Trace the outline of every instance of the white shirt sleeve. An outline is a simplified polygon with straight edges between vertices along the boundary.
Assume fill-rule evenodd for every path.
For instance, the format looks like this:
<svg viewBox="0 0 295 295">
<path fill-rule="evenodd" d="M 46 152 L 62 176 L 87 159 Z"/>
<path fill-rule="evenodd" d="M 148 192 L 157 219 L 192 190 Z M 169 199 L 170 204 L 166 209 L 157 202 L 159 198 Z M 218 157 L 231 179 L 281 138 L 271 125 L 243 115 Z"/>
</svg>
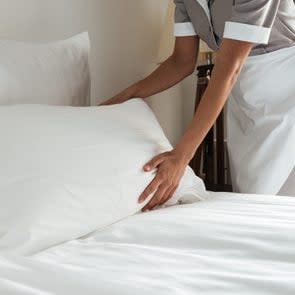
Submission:
<svg viewBox="0 0 295 295">
<path fill-rule="evenodd" d="M 183 2 L 183 0 L 174 0 L 175 6 L 176 4 L 175 11 L 175 16 L 174 35 L 177 37 L 189 36 L 193 36 L 197 35 L 193 25 L 188 14 L 185 6 Z"/>
<path fill-rule="evenodd" d="M 268 44 L 271 31 L 273 24 L 278 12 L 280 0 L 236 0 L 233 9 L 233 13 L 232 17 L 230 21 L 226 22 L 225 27 L 224 34 L 224 38 L 232 39 L 254 43 L 261 44 Z"/>
</svg>

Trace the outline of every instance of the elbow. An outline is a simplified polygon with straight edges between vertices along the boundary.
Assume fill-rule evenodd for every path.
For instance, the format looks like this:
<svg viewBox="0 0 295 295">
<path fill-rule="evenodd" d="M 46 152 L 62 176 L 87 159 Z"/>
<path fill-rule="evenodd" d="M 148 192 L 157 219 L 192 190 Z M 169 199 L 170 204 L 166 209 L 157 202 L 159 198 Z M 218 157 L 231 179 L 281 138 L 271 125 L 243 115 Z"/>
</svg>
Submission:
<svg viewBox="0 0 295 295">
<path fill-rule="evenodd" d="M 187 71 L 186 72 L 187 76 L 192 75 L 195 71 L 196 66 L 195 63 L 190 64 L 187 68 Z"/>
<path fill-rule="evenodd" d="M 238 50 L 234 48 L 230 50 L 220 49 L 219 54 L 218 52 L 215 64 L 215 69 L 219 72 L 221 76 L 226 77 L 227 77 L 228 82 L 232 85 L 229 86 L 233 86 L 237 81 L 242 71 L 245 61 L 248 56 L 251 49 L 251 46 L 247 44 L 246 48 L 242 50 Z"/>
<path fill-rule="evenodd" d="M 188 58 L 190 57 L 183 58 L 179 58 L 179 56 L 176 56 L 172 55 L 171 58 L 176 67 L 183 77 L 184 78 L 194 73 L 196 65 L 196 58 Z"/>
<path fill-rule="evenodd" d="M 218 57 L 216 61 L 215 66 L 215 71 L 217 71 L 219 75 L 219 77 L 221 77 L 226 80 L 226 84 L 227 83 L 229 87 L 233 87 L 236 83 L 239 77 L 243 67 L 243 62 L 241 59 L 229 60 L 231 59 L 222 58 Z"/>
<path fill-rule="evenodd" d="M 182 71 L 184 76 L 186 77 L 192 75 L 194 73 L 196 65 L 196 61 L 192 60 L 194 61 L 191 61 L 183 62 L 181 66 Z"/>
</svg>

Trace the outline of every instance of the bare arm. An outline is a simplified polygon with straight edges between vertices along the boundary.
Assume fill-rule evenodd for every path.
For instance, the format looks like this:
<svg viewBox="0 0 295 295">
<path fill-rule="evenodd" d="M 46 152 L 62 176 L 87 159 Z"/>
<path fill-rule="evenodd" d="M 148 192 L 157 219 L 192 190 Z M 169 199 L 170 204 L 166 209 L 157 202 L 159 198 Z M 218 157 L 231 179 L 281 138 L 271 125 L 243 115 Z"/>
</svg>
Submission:
<svg viewBox="0 0 295 295">
<path fill-rule="evenodd" d="M 228 97 L 240 73 L 246 59 L 251 51 L 252 43 L 234 40 L 224 39 L 217 56 L 211 79 L 207 89 L 204 94 L 193 120 L 179 144 L 178 147 L 183 153 L 189 162 L 199 146 L 214 123 L 223 108 Z"/>
<path fill-rule="evenodd" d="M 240 41 L 225 39 L 222 44 L 216 58 L 215 67 L 209 84 L 206 90 L 195 115 L 189 127 L 177 146 L 173 151 L 168 152 L 158 155 L 145 165 L 144 170 L 149 172 L 157 167 L 157 172 L 156 176 L 139 198 L 139 203 L 144 202 L 152 193 L 152 197 L 144 207 L 142 211 L 150 210 L 168 201 L 173 195 L 178 186 L 181 179 L 188 164 L 206 135 L 216 120 L 224 105 L 240 73 L 245 61 L 251 50 L 253 44 Z"/>
<path fill-rule="evenodd" d="M 199 43 L 199 38 L 195 36 L 191 36 L 187 37 L 176 38 L 175 46 L 173 54 L 164 62 L 150 75 L 144 79 L 134 84 L 115 96 L 101 104 L 106 105 L 120 103 L 135 97 L 146 98 L 150 96 L 163 91 L 175 85 L 193 72 L 195 68 L 198 53 Z"/>
</svg>

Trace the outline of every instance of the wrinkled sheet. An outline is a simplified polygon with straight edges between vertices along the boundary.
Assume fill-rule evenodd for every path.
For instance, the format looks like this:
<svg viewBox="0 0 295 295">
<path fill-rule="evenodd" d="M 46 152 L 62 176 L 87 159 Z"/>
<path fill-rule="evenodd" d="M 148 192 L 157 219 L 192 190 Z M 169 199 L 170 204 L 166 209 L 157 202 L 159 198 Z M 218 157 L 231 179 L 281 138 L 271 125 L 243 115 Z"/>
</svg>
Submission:
<svg viewBox="0 0 295 295">
<path fill-rule="evenodd" d="M 28 256 L 35 254 L 52 246 L 76 239 L 91 232 L 133 215 L 142 209 L 149 199 L 139 205 L 138 198 L 155 176 L 155 170 L 144 172 L 142 167 L 155 156 L 162 152 L 171 150 L 172 147 L 150 108 L 142 99 L 134 99 L 121 104 L 97 107 L 80 107 L 33 105 L 0 106 L 0 132 L 1 136 L 0 157 L 0 253 Z M 187 167 L 178 187 L 173 196 L 166 204 L 189 203 L 199 200 L 206 196 L 205 186 L 202 180 L 195 175 L 191 168 Z"/>
<path fill-rule="evenodd" d="M 295 199 L 286 197 L 243 195 L 223 193 L 211 193 L 207 200 L 189 205 L 172 207 L 134 216 L 80 239 L 51 248 L 32 257 L 24 258 L 8 256 L 0 257 L 0 295 L 47 295 L 51 294 L 72 295 L 80 294 L 87 295 L 136 295 L 141 294 L 174 295 L 218 294 L 261 295 L 280 295 L 295 294 Z"/>
</svg>

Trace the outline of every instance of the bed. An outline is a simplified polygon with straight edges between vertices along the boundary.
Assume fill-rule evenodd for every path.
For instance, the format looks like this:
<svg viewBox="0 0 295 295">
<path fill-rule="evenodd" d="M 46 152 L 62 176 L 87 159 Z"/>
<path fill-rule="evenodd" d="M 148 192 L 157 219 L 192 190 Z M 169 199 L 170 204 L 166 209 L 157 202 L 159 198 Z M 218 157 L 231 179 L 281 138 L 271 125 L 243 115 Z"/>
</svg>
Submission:
<svg viewBox="0 0 295 295">
<path fill-rule="evenodd" d="M 42 87 L 31 89 L 26 78 L 21 92 L 14 87 L 0 87 L 0 131 L 3 139 L 0 156 L 3 165 L 0 168 L 0 196 L 2 204 L 0 211 L 0 295 L 36 295 L 93 294 L 112 295 L 155 294 L 159 295 L 222 294 L 290 295 L 295 293 L 295 203 L 292 197 L 264 196 L 206 192 L 199 180 L 188 171 L 175 199 L 169 206 L 147 213 L 141 213 L 135 199 L 153 176 L 143 176 L 138 170 L 133 176 L 134 161 L 148 161 L 156 147 L 167 149 L 169 144 L 150 110 L 138 100 L 113 109 L 85 108 L 76 108 L 33 106 L 6 106 L 9 102 L 23 103 L 51 103 L 53 97 L 58 97 L 57 105 L 81 105 L 81 98 L 89 102 L 88 38 L 86 33 L 55 45 L 47 45 L 36 51 L 51 52 L 50 58 L 59 58 L 61 62 L 53 62 L 47 59 L 47 63 L 39 63 L 40 57 L 32 61 L 33 77 L 45 80 L 55 86 L 45 91 Z M 102 145 L 106 153 L 111 149 L 120 147 L 120 155 L 113 155 L 114 165 L 103 166 L 99 176 L 107 186 L 101 191 L 100 182 L 93 192 L 100 197 L 111 196 L 116 205 L 105 202 L 103 206 L 98 206 L 81 188 L 90 185 L 96 170 L 83 179 L 84 183 L 67 186 L 61 195 L 63 203 L 55 196 L 60 190 L 52 190 L 43 195 L 42 186 L 37 192 L 33 191 L 36 182 L 30 182 L 29 190 L 21 182 L 20 190 L 26 197 L 13 193 L 20 181 L 36 178 L 45 161 L 48 183 L 60 189 L 61 179 L 66 182 L 82 178 L 85 169 L 99 169 L 93 163 L 93 157 L 76 159 L 86 148 L 88 154 Z M 3 244 L 3 239 L 10 231 L 11 223 L 21 239 L 24 229 L 28 231 L 24 236 L 30 247 L 22 249 L 21 254 L 11 251 L 10 245 L 19 243 L 13 234 Z M 105 146 L 84 136 L 87 131 L 91 137 L 111 135 L 103 140 L 116 139 L 124 140 Z M 74 143 L 75 149 L 63 151 L 58 159 L 52 159 L 56 146 L 61 146 L 62 138 L 68 150 L 68 142 Z M 73 158 L 83 167 L 81 174 L 68 167 Z M 117 184 L 118 178 L 110 175 L 115 170 L 116 175 L 128 180 L 128 189 Z M 8 52 L 5 60 L 0 56 L 0 65 L 10 66 L 7 58 L 10 44 L 0 47 Z M 23 71 L 15 67 L 14 56 L 10 73 L 16 76 Z M 109 125 L 114 124 L 110 130 L 99 133 L 97 126 Z M 128 165 L 128 173 L 120 174 L 117 165 Z M 17 222 L 24 211 L 34 213 L 32 219 L 30 215 Z M 101 215 L 105 214 L 103 220 L 95 218 L 96 208 Z M 55 71 L 72 74 L 57 78 Z M 3 204 L 11 206 L 13 215 L 6 214 L 7 208 Z M 25 64 L 17 63 L 17 67 L 27 67 L 29 54 Z M 2 80 L 3 85 L 13 82 L 10 75 L 8 80 Z M 10 136 L 4 133 L 8 127 L 13 128 Z M 39 150 L 41 143 L 47 147 L 44 152 Z M 129 199 L 120 199 L 123 190 Z M 20 137 L 28 152 L 17 141 Z M 37 115 L 39 124 L 31 124 Z M 43 221 L 35 227 L 34 219 Z M 83 120 L 77 122 L 76 111 Z M 12 150 L 6 140 L 14 142 Z M 58 211 L 64 203 L 67 210 Z M 70 159 L 71 151 L 79 152 Z M 98 119 L 95 112 L 103 117 L 99 123 Z M 28 199 L 34 206 L 26 207 Z M 82 140 L 77 149 L 77 141 L 81 136 Z M 18 84 L 23 80 L 22 76 L 17 78 Z M 127 157 L 133 147 L 132 158 Z M 20 158 L 14 158 L 21 153 L 25 153 Z M 99 167 L 105 157 L 100 157 Z M 58 140 L 51 134 L 58 133 Z M 32 153 L 32 141 L 36 149 Z M 55 174 L 62 178 L 56 181 Z M 75 130 L 65 128 L 66 124 Z M 48 63 L 52 71 L 47 71 Z M 67 165 L 60 166 L 63 160 Z M 30 199 L 35 193 L 36 199 Z"/>
<path fill-rule="evenodd" d="M 102 294 L 106 295 L 169 294 L 228 294 L 290 295 L 295 293 L 295 249 L 295 205 L 291 197 L 281 197 L 231 194 L 229 193 L 211 193 L 206 200 L 195 204 L 172 207 L 134 216 L 82 238 L 48 249 L 29 258 L 0 257 L 0 286 L 1 294 L 9 295 L 70 294 Z"/>
</svg>

